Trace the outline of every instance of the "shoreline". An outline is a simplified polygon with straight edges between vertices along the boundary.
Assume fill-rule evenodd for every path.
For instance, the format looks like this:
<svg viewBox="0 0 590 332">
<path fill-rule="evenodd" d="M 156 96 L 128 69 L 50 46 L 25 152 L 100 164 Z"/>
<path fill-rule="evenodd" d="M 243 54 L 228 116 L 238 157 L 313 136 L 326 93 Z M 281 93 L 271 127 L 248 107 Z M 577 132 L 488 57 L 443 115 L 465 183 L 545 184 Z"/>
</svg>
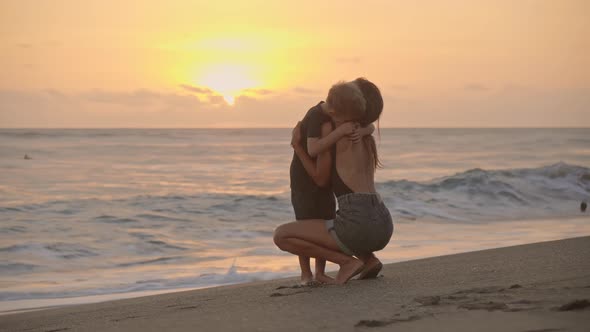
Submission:
<svg viewBox="0 0 590 332">
<path fill-rule="evenodd" d="M 408 330 L 444 330 L 453 326 L 459 331 L 489 321 L 488 330 L 513 330 L 505 327 L 550 328 L 566 328 L 577 331 L 590 322 L 589 308 L 564 312 L 555 309 L 575 300 L 590 300 L 590 265 L 587 260 L 590 255 L 590 236 L 565 239 L 418 259 L 384 265 L 381 278 L 365 281 L 352 281 L 344 286 L 296 287 L 296 278 L 290 278 L 239 284 L 96 303 L 9 314 L 0 316 L 0 329 L 38 331 L 53 329 L 92 331 L 186 330 L 197 325 L 206 330 L 275 330 L 279 328 L 290 330 L 353 330 L 360 327 L 402 325 Z"/>
<path fill-rule="evenodd" d="M 483 224 L 455 223 L 450 224 L 442 221 L 422 220 L 418 222 L 404 220 L 396 223 L 396 228 L 391 243 L 382 251 L 378 255 L 384 263 L 390 264 L 444 256 L 539 242 L 565 239 L 580 236 L 590 236 L 590 225 L 584 216 L 557 219 L 551 218 L 520 220 L 496 221 Z M 62 297 L 6 300 L 0 302 L 0 316 L 12 314 L 17 312 L 43 310 L 47 308 L 60 307 L 125 299 L 130 299 L 139 297 L 224 286 L 249 284 L 254 282 L 278 280 L 298 276 L 296 263 L 292 261 L 293 271 L 267 271 L 272 278 L 257 278 L 248 276 L 251 263 L 244 261 L 247 257 L 242 259 L 243 263 L 236 268 L 245 269 L 235 272 L 244 280 L 223 282 L 216 284 L 153 289 Z M 280 256 L 269 256 L 280 264 L 291 263 L 291 254 L 284 254 Z M 464 236 L 472 236 L 483 233 L 495 234 L 491 236 L 481 236 L 477 243 L 459 239 Z M 539 229 L 544 229 L 552 224 L 565 229 L 558 230 L 554 228 L 551 232 L 543 232 Z M 328 272 L 335 272 L 337 267 L 330 262 L 327 267 Z M 522 233 L 523 229 L 536 234 L 526 236 Z M 439 227 L 443 227 L 447 230 L 441 234 Z M 233 265 L 226 268 L 227 273 L 233 269 Z M 508 231 L 501 226 L 504 224 L 510 227 Z M 218 275 L 223 279 L 223 273 Z M 274 278 L 271 274 L 278 274 Z"/>
</svg>

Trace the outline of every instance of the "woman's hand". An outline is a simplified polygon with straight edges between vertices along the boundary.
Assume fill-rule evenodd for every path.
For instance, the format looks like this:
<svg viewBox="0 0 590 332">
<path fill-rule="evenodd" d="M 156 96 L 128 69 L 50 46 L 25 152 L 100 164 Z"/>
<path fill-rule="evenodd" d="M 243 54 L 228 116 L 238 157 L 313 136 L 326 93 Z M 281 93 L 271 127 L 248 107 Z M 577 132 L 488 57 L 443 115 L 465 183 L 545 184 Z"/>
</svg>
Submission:
<svg viewBox="0 0 590 332">
<path fill-rule="evenodd" d="M 292 131 L 292 136 L 291 145 L 293 148 L 297 147 L 301 145 L 301 121 L 299 121 Z"/>
</svg>

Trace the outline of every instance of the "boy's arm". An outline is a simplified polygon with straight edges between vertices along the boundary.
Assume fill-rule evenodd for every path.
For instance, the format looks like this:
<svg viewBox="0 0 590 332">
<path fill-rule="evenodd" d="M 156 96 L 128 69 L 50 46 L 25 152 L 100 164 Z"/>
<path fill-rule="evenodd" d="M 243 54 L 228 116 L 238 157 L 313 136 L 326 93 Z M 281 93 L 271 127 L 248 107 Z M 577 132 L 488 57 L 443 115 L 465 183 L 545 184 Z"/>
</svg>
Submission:
<svg viewBox="0 0 590 332">
<path fill-rule="evenodd" d="M 370 123 L 370 124 L 364 127 L 361 126 L 358 130 L 358 131 L 361 135 L 362 136 L 368 136 L 373 134 L 375 130 L 375 127 L 373 123 Z"/>
<path fill-rule="evenodd" d="M 365 136 L 367 136 L 372 135 L 375 129 L 375 126 L 371 123 L 365 127 L 361 127 L 353 133 L 354 134 L 349 135 L 351 141 L 355 144 L 361 141 L 361 139 Z"/>
<path fill-rule="evenodd" d="M 302 163 L 306 171 L 317 185 L 321 187 L 324 187 L 328 185 L 330 181 L 331 155 L 330 151 L 327 150 L 319 155 L 316 160 L 312 159 L 300 144 L 300 136 L 299 123 L 293 132 L 292 143 L 295 152 Z M 328 135 L 331 131 L 331 127 L 330 123 L 327 123 L 322 126 L 322 134 Z"/>
<path fill-rule="evenodd" d="M 356 124 L 352 122 L 346 122 L 338 127 L 334 130 L 330 132 L 327 136 L 323 136 L 322 138 L 312 137 L 307 137 L 307 149 L 310 156 L 314 158 L 334 145 L 338 140 L 344 136 L 353 134 L 356 129 Z M 322 127 L 322 133 L 324 133 L 324 128 L 326 124 L 331 126 L 330 122 L 326 122 Z"/>
</svg>

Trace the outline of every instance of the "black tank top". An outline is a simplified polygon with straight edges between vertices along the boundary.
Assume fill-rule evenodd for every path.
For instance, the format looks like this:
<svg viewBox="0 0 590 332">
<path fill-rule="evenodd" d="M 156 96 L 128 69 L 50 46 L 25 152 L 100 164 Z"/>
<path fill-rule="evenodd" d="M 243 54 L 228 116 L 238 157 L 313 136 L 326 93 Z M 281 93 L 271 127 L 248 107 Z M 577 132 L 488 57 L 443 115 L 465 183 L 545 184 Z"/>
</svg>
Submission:
<svg viewBox="0 0 590 332">
<path fill-rule="evenodd" d="M 336 161 L 337 143 L 335 143 L 332 148 L 332 166 L 331 179 L 332 187 L 334 194 L 338 197 L 348 194 L 353 193 L 353 192 L 342 180 L 338 173 L 336 165 Z M 335 128 L 335 123 L 331 121 L 333 131 Z"/>
</svg>

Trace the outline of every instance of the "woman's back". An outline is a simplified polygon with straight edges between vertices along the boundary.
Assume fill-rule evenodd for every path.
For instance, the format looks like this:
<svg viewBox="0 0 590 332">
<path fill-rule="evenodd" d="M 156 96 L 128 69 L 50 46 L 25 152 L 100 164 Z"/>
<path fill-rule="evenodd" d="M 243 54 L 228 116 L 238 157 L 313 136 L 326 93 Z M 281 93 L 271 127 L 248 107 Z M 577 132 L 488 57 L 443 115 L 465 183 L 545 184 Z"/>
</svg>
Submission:
<svg viewBox="0 0 590 332">
<path fill-rule="evenodd" d="M 368 143 L 373 139 L 371 136 L 363 138 L 361 142 L 354 143 L 346 137 L 339 140 L 336 145 L 333 171 L 342 181 L 352 192 L 359 193 L 371 193 L 376 192 L 374 181 L 375 168 L 373 156 Z"/>
<path fill-rule="evenodd" d="M 332 185 L 334 192 L 338 198 L 338 209 L 335 220 L 326 223 L 329 230 L 334 229 L 333 236 L 341 242 L 340 248 L 346 253 L 367 258 L 371 256 L 372 252 L 380 250 L 386 246 L 390 239 L 393 232 L 393 225 L 390 213 L 375 189 L 374 182 L 374 172 L 377 158 L 374 154 L 374 142 L 372 136 L 367 136 L 359 143 L 353 143 L 347 137 L 338 141 L 334 150 L 335 156 L 332 169 Z"/>
</svg>

